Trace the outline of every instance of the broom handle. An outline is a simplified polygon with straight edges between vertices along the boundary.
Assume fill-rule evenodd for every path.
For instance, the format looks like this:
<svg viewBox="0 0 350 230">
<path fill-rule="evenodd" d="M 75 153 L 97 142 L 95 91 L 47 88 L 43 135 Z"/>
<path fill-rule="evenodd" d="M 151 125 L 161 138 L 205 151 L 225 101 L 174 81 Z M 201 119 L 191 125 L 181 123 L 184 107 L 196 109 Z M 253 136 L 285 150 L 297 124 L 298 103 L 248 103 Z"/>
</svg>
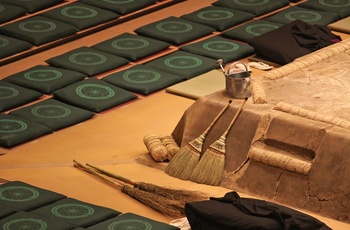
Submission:
<svg viewBox="0 0 350 230">
<path fill-rule="evenodd" d="M 241 111 L 242 111 L 243 107 L 248 99 L 248 97 L 246 97 L 243 102 L 242 102 L 240 107 L 235 114 L 235 115 L 228 127 L 222 136 L 224 138 L 225 138 L 233 125 Z"/>
<path fill-rule="evenodd" d="M 206 129 L 202 135 L 205 136 L 210 130 L 221 116 L 226 110 L 229 106 L 231 104 L 232 100 L 229 100 L 228 104 L 226 105 L 214 119 L 207 129 Z"/>
<path fill-rule="evenodd" d="M 131 180 L 121 176 L 108 171 L 93 165 L 86 163 L 86 165 L 95 169 L 105 174 L 106 175 L 118 180 L 122 181 L 128 184 L 133 185 L 136 183 Z"/>
</svg>

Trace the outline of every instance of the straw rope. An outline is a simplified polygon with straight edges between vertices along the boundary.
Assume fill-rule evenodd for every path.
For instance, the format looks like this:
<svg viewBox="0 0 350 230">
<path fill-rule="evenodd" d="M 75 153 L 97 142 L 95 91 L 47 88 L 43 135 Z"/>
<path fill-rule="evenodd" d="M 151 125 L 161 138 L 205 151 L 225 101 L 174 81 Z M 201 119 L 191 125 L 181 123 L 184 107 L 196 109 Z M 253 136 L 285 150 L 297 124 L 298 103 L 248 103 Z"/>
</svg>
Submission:
<svg viewBox="0 0 350 230">
<path fill-rule="evenodd" d="M 179 152 L 180 148 L 175 141 L 172 136 L 168 135 L 160 135 L 160 137 L 159 137 L 162 143 L 165 147 L 167 151 L 167 159 L 170 160 Z"/>
<path fill-rule="evenodd" d="M 343 119 L 331 116 L 318 113 L 287 103 L 283 102 L 278 102 L 274 109 L 277 110 L 295 115 L 316 121 L 323 122 L 334 125 L 342 127 L 348 129 L 350 129 L 350 121 Z"/>
<path fill-rule="evenodd" d="M 154 161 L 158 162 L 162 162 L 168 159 L 167 158 L 168 153 L 166 148 L 163 144 L 158 135 L 152 134 L 148 135 L 143 138 L 143 141 L 150 154 Z"/>
<path fill-rule="evenodd" d="M 253 100 L 253 103 L 259 104 L 263 104 L 267 102 L 267 98 L 266 95 L 261 78 L 257 76 L 258 77 L 253 77 L 251 81 L 251 92 Z"/>
</svg>

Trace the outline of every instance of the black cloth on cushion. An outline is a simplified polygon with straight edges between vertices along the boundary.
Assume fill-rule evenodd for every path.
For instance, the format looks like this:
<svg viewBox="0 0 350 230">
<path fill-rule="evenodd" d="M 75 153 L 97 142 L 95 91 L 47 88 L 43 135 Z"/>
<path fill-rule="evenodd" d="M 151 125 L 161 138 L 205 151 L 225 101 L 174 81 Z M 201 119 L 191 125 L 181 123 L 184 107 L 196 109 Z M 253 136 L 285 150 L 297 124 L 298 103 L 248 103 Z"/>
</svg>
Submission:
<svg viewBox="0 0 350 230">
<path fill-rule="evenodd" d="M 5 26 L 0 27 L 0 33 L 5 35 L 30 42 L 32 44 L 37 46 L 60 39 L 74 34 L 80 30 L 72 26 L 65 23 L 38 15 L 18 21 L 4 25 Z"/>
<path fill-rule="evenodd" d="M 100 112 L 113 107 L 137 98 L 137 96 L 132 93 L 128 91 L 108 83 L 104 81 L 93 78 L 89 78 L 89 79 L 78 82 L 66 87 L 53 92 L 54 98 L 75 106 L 95 112 Z"/>
<path fill-rule="evenodd" d="M 38 65 L 31 68 L 12 75 L 5 78 L 2 80 L 15 84 L 31 89 L 47 94 L 51 93 L 53 91 L 71 84 L 78 81 L 82 80 L 87 76 L 82 73 L 70 70 L 48 66 L 42 65 Z"/>
<path fill-rule="evenodd" d="M 284 24 L 282 24 L 273 22 L 265 20 L 259 19 L 261 20 L 254 20 L 234 28 L 226 31 L 222 33 L 222 36 L 236 40 L 246 42 L 250 39 L 254 37 L 259 36 L 265 33 L 273 30 L 278 28 Z"/>
<path fill-rule="evenodd" d="M 2 80 L 1 82 L 0 80 L 0 112 L 1 112 L 12 109 L 33 101 L 37 99 L 43 95 L 42 93 L 25 88 Z"/>
<path fill-rule="evenodd" d="M 30 49 L 30 48 L 34 46 L 30 43 L 26 41 L 21 40 L 14 38 L 2 35 L 0 35 L 0 59 L 11 56 Z"/>
<path fill-rule="evenodd" d="M 60 55 L 51 58 L 45 61 L 49 64 L 56 67 L 68 69 L 77 71 L 85 74 L 89 76 L 93 76 L 113 69 L 129 63 L 127 59 L 103 52 L 90 47 L 83 46 Z"/>
<path fill-rule="evenodd" d="M 216 60 L 214 59 L 198 55 L 183 51 L 180 50 L 159 58 L 153 60 L 145 64 L 145 66 L 148 66 L 162 70 L 166 72 L 172 73 L 182 78 L 189 79 L 217 68 Z"/>
<path fill-rule="evenodd" d="M 183 46 L 179 49 L 181 50 L 200 55 L 204 56 L 218 60 L 218 59 L 222 59 L 226 63 L 246 57 L 254 54 L 254 48 L 249 45 L 245 43 L 236 42 L 232 40 L 219 36 L 215 36 L 200 41 L 198 42 Z"/>
<path fill-rule="evenodd" d="M 30 212 L 32 213 L 44 216 L 50 219 L 55 219 L 61 221 L 66 222 L 78 227 L 87 227 L 109 219 L 117 216 L 121 214 L 120 212 L 112 209 L 88 203 L 78 200 L 71 198 L 66 198 L 32 211 Z"/>
<path fill-rule="evenodd" d="M 78 0 L 81 2 L 92 5 L 97 7 L 115 12 L 119 14 L 124 15 L 138 10 L 142 10 L 142 8 L 149 6 L 157 2 L 157 0 L 141 0 L 143 1 L 137 0 L 97 0 L 99 1 L 93 0 Z"/>
<path fill-rule="evenodd" d="M 23 8 L 27 10 L 27 12 L 32 13 L 54 6 L 63 2 L 65 0 L 31 0 L 27 1 L 19 0 L 0 0 L 0 2 L 15 5 Z"/>
<path fill-rule="evenodd" d="M 350 16 L 350 1 L 346 0 L 347 1 L 324 0 L 325 1 L 316 0 L 309 0 L 298 5 L 299 7 L 311 9 L 320 11 L 331 12 L 338 14 L 343 18 Z"/>
<path fill-rule="evenodd" d="M 7 22 L 25 15 L 26 11 L 26 10 L 20 7 L 8 4 L 2 3 L 0 1 L 0 24 Z"/>
<path fill-rule="evenodd" d="M 194 12 L 181 16 L 180 18 L 198 23 L 212 27 L 218 31 L 222 31 L 237 25 L 246 21 L 250 20 L 256 16 L 250 13 L 238 10 L 222 7 L 209 6 L 200 9 Z"/>
<path fill-rule="evenodd" d="M 54 202 L 58 201 L 58 200 L 66 198 L 66 196 L 62 194 L 41 188 L 37 187 L 21 181 L 12 181 L 4 184 L 0 185 L 0 204 L 6 206 L 11 207 L 18 211 L 30 211 L 47 205 Z M 0 121 L 0 131 L 1 129 L 1 122 L 2 118 Z M 0 115 L 5 117 L 4 115 Z M 13 127 L 16 128 L 16 126 Z M 1 130 L 0 134 L 1 135 Z"/>
<path fill-rule="evenodd" d="M 287 24 L 295 20 L 301 20 L 309 24 L 321 25 L 325 25 L 324 26 L 336 21 L 336 20 L 340 19 L 340 15 L 333 13 L 329 12 L 325 12 L 319 11 L 303 8 L 296 6 L 292 6 L 277 13 L 271 16 L 265 18 L 265 20 L 285 24 Z"/>
<path fill-rule="evenodd" d="M 229 230 L 233 229 L 248 230 L 254 230 L 258 229 L 265 230 L 279 230 L 284 229 L 303 230 L 307 229 L 320 230 L 331 230 L 327 225 L 313 217 L 308 215 L 281 205 L 261 200 L 250 198 L 242 198 L 235 192 L 230 192 L 221 198 L 210 198 L 210 200 L 186 203 L 185 208 L 186 215 L 192 230 Z"/>
<path fill-rule="evenodd" d="M 174 84 L 184 80 L 182 77 L 169 73 L 162 71 L 158 69 L 142 65 L 136 65 L 127 69 L 107 76 L 101 79 L 107 82 L 130 91 L 146 95 Z"/>
<path fill-rule="evenodd" d="M 126 58 L 131 61 L 135 61 L 139 59 L 143 58 L 161 51 L 167 49 L 170 45 L 169 43 L 154 39 L 134 34 L 128 33 L 124 33 L 122 34 L 107 40 L 101 42 L 91 47 L 98 50 L 109 53 Z"/>
<path fill-rule="evenodd" d="M 174 226 L 169 225 L 164 223 L 141 216 L 136 214 L 130 213 L 125 213 L 118 216 L 87 228 L 87 230 L 93 230 L 110 229 L 129 230 L 127 229 L 134 230 L 138 229 L 159 230 L 179 230 L 179 228 Z"/>
<path fill-rule="evenodd" d="M 43 16 L 57 20 L 68 24 L 74 26 L 80 30 L 82 30 L 110 21 L 117 19 L 119 15 L 112 12 L 89 5 L 76 2 L 74 3 L 68 4 L 60 7 L 49 10 L 41 14 Z"/>
<path fill-rule="evenodd" d="M 20 211 L 12 215 L 0 220 L 0 228 L 3 229 L 19 229 L 17 230 L 24 229 L 28 229 L 39 230 L 43 229 L 58 230 L 70 230 L 74 228 L 74 226 L 68 223 L 60 221 L 55 219 L 51 219 L 29 212 Z"/>
<path fill-rule="evenodd" d="M 186 20 L 172 16 L 168 17 L 168 18 L 142 26 L 135 30 L 137 34 L 149 37 L 168 42 L 175 45 L 179 45 L 213 33 L 216 29 L 204 25 Z"/>
<path fill-rule="evenodd" d="M 13 111 L 8 114 L 10 115 L 32 121 L 46 126 L 50 128 L 55 131 L 66 127 L 71 126 L 89 119 L 94 116 L 93 112 L 69 105 L 54 99 L 47 99 L 31 105 Z"/>
<path fill-rule="evenodd" d="M 252 13 L 257 16 L 262 16 L 260 15 L 266 14 L 279 9 L 288 5 L 290 1 L 286 0 L 220 0 L 215 2 L 211 5 L 217 6 L 226 7 L 240 10 Z"/>
</svg>

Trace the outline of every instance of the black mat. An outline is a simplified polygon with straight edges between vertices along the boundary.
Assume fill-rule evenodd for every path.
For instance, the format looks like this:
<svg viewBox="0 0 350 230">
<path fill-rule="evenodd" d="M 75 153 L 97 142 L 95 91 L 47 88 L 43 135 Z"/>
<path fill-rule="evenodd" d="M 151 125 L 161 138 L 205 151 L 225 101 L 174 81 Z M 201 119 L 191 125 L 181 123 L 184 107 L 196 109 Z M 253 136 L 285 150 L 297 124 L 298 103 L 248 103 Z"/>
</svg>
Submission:
<svg viewBox="0 0 350 230">
<path fill-rule="evenodd" d="M 0 35 L 0 59 L 8 57 L 19 53 L 25 51 L 29 50 L 29 49 L 34 46 L 31 43 L 21 40 L 14 38 L 8 36 Z"/>
<path fill-rule="evenodd" d="M 7 22 L 25 15 L 26 11 L 25 9 L 20 7 L 8 4 L 2 3 L 0 1 L 0 24 Z"/>
<path fill-rule="evenodd" d="M 0 2 L 15 5 L 20 7 L 26 9 L 27 12 L 32 13 L 54 6 L 63 2 L 65 0 L 0 0 Z"/>
<path fill-rule="evenodd" d="M 302 3 L 298 5 L 300 7 L 307 8 L 320 11 L 331 12 L 338 14 L 343 18 L 350 16 L 350 1 L 346 0 L 321 0 L 323 1 L 317 0 L 309 0 L 307 1 Z"/>
</svg>

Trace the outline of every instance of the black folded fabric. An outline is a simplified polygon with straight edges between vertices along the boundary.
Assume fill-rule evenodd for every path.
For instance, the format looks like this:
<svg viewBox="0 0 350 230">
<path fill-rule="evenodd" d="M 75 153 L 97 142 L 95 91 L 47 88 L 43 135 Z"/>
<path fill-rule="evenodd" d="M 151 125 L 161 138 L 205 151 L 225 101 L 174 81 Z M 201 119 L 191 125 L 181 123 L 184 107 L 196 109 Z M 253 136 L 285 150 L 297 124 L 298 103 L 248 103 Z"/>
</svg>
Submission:
<svg viewBox="0 0 350 230">
<path fill-rule="evenodd" d="M 32 13 L 54 6 L 63 2 L 65 0 L 29 0 L 23 1 L 25 0 L 0 0 L 0 2 L 5 3 L 7 3 L 13 5 L 18 6 L 22 8 L 26 9 L 27 12 Z"/>
<path fill-rule="evenodd" d="M 30 43 L 29 42 L 14 38 L 8 36 L 0 35 L 0 59 L 8 57 L 19 53 L 30 49 L 30 48 L 34 46 Z"/>
<path fill-rule="evenodd" d="M 254 230 L 258 229 L 265 230 L 280 230 L 284 229 L 303 230 L 307 229 L 318 230 L 331 230 L 328 226 L 315 218 L 287 207 L 262 200 L 247 198 L 242 198 L 235 192 L 230 192 L 221 198 L 211 198 L 210 200 L 186 203 L 185 208 L 185 212 L 192 230 L 229 230 L 233 229 L 248 230 Z"/>
<path fill-rule="evenodd" d="M 7 22 L 22 16 L 25 15 L 26 11 L 25 9 L 20 7 L 8 4 L 2 3 L 0 1 L 0 16 L 1 14 L 0 20 L 0 24 Z"/>
</svg>

